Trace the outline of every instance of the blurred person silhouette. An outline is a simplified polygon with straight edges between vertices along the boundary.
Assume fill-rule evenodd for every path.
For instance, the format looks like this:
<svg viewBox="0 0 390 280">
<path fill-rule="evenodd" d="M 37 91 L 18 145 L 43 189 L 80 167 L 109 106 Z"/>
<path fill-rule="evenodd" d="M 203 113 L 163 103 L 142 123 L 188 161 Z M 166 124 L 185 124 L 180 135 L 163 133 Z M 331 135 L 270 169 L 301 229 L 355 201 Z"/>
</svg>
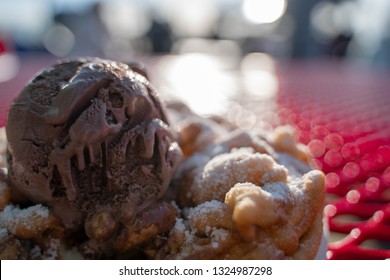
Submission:
<svg viewBox="0 0 390 280">
<path fill-rule="evenodd" d="M 310 19 L 311 12 L 316 5 L 322 1 L 320 0 L 292 0 L 288 2 L 286 14 L 292 17 L 295 29 L 293 35 L 291 43 L 291 56 L 295 58 L 308 58 L 317 56 L 323 52 L 323 46 L 320 45 L 316 39 L 312 31 Z"/>
<path fill-rule="evenodd" d="M 346 57 L 350 43 L 354 35 L 352 28 L 357 4 L 355 0 L 293 0 L 288 2 L 287 12 L 293 19 L 295 30 L 292 39 L 292 57 L 305 58 L 311 58 L 320 56 L 324 56 L 328 58 L 335 57 L 342 58 Z"/>
<path fill-rule="evenodd" d="M 160 17 L 155 16 L 157 15 L 152 15 L 151 26 L 145 36 L 148 38 L 151 44 L 151 51 L 154 53 L 169 53 L 171 50 L 173 42 L 173 34 L 170 25 L 164 20 Z"/>
</svg>

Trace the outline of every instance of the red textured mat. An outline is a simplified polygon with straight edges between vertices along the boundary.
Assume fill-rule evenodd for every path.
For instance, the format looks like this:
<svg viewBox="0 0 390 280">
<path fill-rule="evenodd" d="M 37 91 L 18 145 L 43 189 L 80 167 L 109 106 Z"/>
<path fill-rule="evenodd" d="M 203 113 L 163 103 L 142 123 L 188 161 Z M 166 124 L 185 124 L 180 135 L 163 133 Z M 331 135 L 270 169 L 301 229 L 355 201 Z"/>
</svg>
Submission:
<svg viewBox="0 0 390 280">
<path fill-rule="evenodd" d="M 309 63 L 300 63 L 293 66 L 281 67 L 281 89 L 278 99 L 281 123 L 297 126 L 299 140 L 308 146 L 315 158 L 312 164 L 325 172 L 328 197 L 325 213 L 331 234 L 327 259 L 383 259 L 390 258 L 390 81 L 387 73 L 374 72 L 350 66 L 324 63 L 317 64 Z"/>
</svg>

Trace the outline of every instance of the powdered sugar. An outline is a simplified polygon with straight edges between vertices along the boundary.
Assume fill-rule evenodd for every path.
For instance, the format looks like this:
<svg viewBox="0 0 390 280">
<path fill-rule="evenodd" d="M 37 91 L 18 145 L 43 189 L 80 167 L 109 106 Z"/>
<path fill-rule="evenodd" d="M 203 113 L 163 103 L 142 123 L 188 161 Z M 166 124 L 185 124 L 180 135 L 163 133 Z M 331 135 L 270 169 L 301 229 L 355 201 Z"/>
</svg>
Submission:
<svg viewBox="0 0 390 280">
<path fill-rule="evenodd" d="M 195 207 L 190 209 L 189 218 L 194 217 L 192 216 L 197 215 L 199 219 L 206 216 L 211 212 L 217 211 L 226 206 L 225 205 L 225 204 L 219 201 L 215 200 L 210 200 L 212 201 L 207 201 Z"/>
<path fill-rule="evenodd" d="M 1 213 L 0 211 L 0 226 L 8 229 L 11 233 L 15 232 L 17 226 L 22 225 L 26 228 L 33 229 L 34 225 L 31 218 L 38 216 L 46 219 L 49 215 L 49 209 L 41 204 L 37 204 L 28 208 L 22 209 L 18 206 L 14 205 L 7 205 Z"/>
<path fill-rule="evenodd" d="M 276 163 L 274 159 L 269 154 L 262 154 L 255 152 L 250 148 L 242 148 L 231 151 L 232 152 L 219 155 L 213 158 L 201 169 L 196 173 L 191 189 L 195 204 L 199 204 L 208 201 L 213 200 L 224 201 L 225 195 L 235 184 L 249 182 L 261 187 L 268 182 L 287 182 L 287 176 L 288 172 L 286 168 Z"/>
<path fill-rule="evenodd" d="M 30 251 L 30 257 L 33 259 L 37 259 L 54 260 L 58 258 L 59 257 L 60 245 L 60 240 L 56 239 L 51 239 L 48 248 L 44 250 L 37 245 L 34 246 Z"/>
<path fill-rule="evenodd" d="M 263 189 L 271 194 L 273 198 L 283 200 L 287 200 L 287 199 L 290 195 L 289 188 L 290 190 L 289 186 L 284 183 L 280 182 L 274 182 L 272 183 L 268 183 L 263 186 Z"/>
<path fill-rule="evenodd" d="M 273 159 L 273 158 L 266 154 L 254 153 L 252 149 L 245 148 L 241 148 L 226 154 L 222 154 L 212 159 L 205 167 L 203 174 L 204 177 L 211 176 L 210 180 L 218 184 L 226 181 L 226 178 L 222 177 L 225 175 L 236 178 L 236 182 L 245 183 L 243 182 L 250 181 L 259 184 L 264 182 L 277 180 L 280 176 L 284 177 L 282 173 L 287 173 L 287 170 L 282 166 L 277 164 Z M 222 171 L 231 171 L 231 173 L 218 172 L 214 172 L 215 167 L 220 169 L 222 164 Z M 256 181 L 252 181 L 253 179 L 257 179 Z"/>
<path fill-rule="evenodd" d="M 5 237 L 8 236 L 8 233 L 6 229 L 2 227 L 0 227 L 0 239 Z"/>
<path fill-rule="evenodd" d="M 184 223 L 182 218 L 177 218 L 176 221 L 175 225 L 173 230 L 181 232 L 184 232 L 186 229 L 186 227 Z"/>
<path fill-rule="evenodd" d="M 212 228 L 211 231 L 211 236 L 212 240 L 216 240 L 213 242 L 220 242 L 224 240 L 228 237 L 229 233 L 226 229 L 222 229 Z"/>
<path fill-rule="evenodd" d="M 207 201 L 195 207 L 190 209 L 189 212 L 188 219 L 191 221 L 196 221 L 197 225 L 206 225 L 210 224 L 210 219 L 214 219 L 214 222 L 218 224 L 223 223 L 222 219 L 223 219 L 224 215 L 222 214 L 226 212 L 227 207 L 224 203 L 216 200 Z M 203 226 L 201 230 L 208 234 L 210 231 L 210 229 L 203 228 Z"/>
</svg>

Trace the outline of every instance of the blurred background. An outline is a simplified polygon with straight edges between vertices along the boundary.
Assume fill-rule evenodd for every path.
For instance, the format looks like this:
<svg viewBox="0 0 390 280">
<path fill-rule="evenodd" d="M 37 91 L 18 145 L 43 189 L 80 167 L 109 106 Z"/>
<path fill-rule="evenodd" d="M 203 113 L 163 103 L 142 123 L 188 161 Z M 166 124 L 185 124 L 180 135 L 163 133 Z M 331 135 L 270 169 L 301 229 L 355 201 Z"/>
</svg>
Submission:
<svg viewBox="0 0 390 280">
<path fill-rule="evenodd" d="M 311 58 L 321 56 L 326 56 L 358 60 L 363 63 L 389 67 L 390 63 L 389 47 L 390 43 L 390 2 L 386 0 L 202 0 L 192 1 L 168 0 L 0 0 L 0 52 L 11 51 L 18 52 L 46 52 L 58 57 L 89 55 L 95 55 L 108 57 L 127 56 L 135 54 L 198 52 L 211 51 L 219 54 L 242 55 L 252 52 L 264 52 L 279 58 Z"/>
<path fill-rule="evenodd" d="M 39 69 L 60 58 L 83 56 L 96 56 L 125 61 L 141 60 L 150 66 L 152 57 L 160 57 L 159 63 L 152 66 L 152 79 L 154 73 L 163 82 L 155 81 L 164 93 L 182 92 L 185 86 L 187 102 L 198 113 L 220 112 L 227 108 L 225 103 L 235 94 L 244 92 L 267 98 L 274 95 L 277 89 L 274 61 L 316 60 L 335 61 L 347 61 L 370 67 L 384 69 L 390 68 L 390 0 L 200 0 L 194 1 L 170 0 L 0 0 L 0 87 L 2 94 L 19 91 L 21 87 L 7 88 L 5 83 L 18 75 L 20 83 L 24 83 Z M 204 105 L 199 92 L 210 95 L 200 89 L 203 85 L 192 80 L 195 73 L 208 83 L 209 89 L 214 92 L 209 107 Z M 239 71 L 239 75 L 230 70 Z"/>
</svg>

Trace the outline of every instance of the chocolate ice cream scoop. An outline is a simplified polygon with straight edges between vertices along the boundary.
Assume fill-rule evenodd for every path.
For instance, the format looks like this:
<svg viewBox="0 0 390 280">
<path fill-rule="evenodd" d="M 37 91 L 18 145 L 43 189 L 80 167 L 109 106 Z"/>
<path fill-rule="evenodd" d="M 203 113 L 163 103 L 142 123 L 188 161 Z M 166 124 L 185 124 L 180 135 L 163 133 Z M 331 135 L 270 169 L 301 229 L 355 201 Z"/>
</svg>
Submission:
<svg viewBox="0 0 390 280">
<path fill-rule="evenodd" d="M 158 232 L 174 224 L 174 210 L 169 204 L 159 201 L 165 193 L 181 157 L 181 151 L 176 142 L 165 113 L 164 107 L 153 88 L 145 77 L 133 70 L 127 64 L 94 58 L 62 61 L 46 69 L 34 77 L 15 100 L 8 114 L 6 131 L 9 143 L 9 176 L 13 189 L 35 203 L 42 203 L 51 207 L 56 215 L 61 219 L 65 227 L 74 231 L 84 227 L 89 238 L 97 242 L 107 241 L 110 247 L 118 247 L 113 240 L 120 235 L 122 241 L 130 238 L 134 229 L 130 226 L 136 222 L 138 216 L 148 217 L 140 212 L 159 210 L 162 219 L 167 218 L 168 223 L 160 227 Z"/>
</svg>

